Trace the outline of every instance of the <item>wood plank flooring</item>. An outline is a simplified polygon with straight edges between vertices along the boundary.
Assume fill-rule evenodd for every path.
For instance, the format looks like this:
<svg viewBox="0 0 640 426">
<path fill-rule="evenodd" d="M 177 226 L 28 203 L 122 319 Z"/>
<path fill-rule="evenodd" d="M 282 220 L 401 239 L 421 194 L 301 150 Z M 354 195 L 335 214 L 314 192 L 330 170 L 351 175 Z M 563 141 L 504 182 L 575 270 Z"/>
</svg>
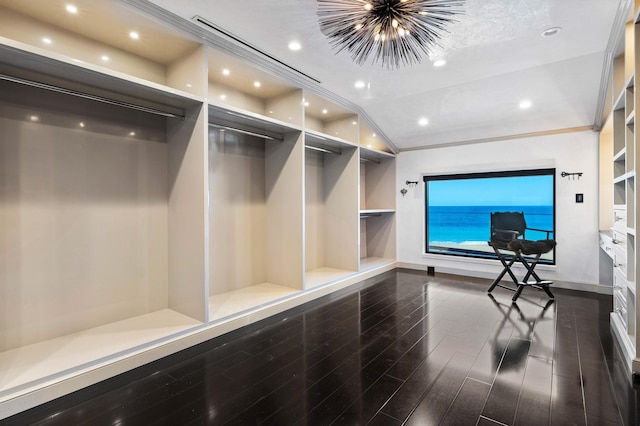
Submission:
<svg viewBox="0 0 640 426">
<path fill-rule="evenodd" d="M 510 304 L 512 294 L 500 288 L 487 295 L 488 281 L 443 275 L 429 276 L 419 271 L 397 270 L 363 282 L 351 288 L 213 340 L 4 420 L 6 425 L 202 425 L 438 425 L 638 425 L 638 396 L 624 371 L 609 328 L 610 296 L 555 289 L 556 300 L 551 304 L 544 293 L 527 288 L 516 304 Z"/>
</svg>

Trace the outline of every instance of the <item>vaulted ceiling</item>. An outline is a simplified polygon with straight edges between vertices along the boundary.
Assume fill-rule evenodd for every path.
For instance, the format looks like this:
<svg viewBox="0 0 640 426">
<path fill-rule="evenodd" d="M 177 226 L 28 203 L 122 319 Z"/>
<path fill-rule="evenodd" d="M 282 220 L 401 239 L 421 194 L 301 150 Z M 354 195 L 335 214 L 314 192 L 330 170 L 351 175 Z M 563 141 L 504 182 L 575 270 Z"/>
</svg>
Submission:
<svg viewBox="0 0 640 426">
<path fill-rule="evenodd" d="M 231 1 L 187 0 L 177 2 L 170 0 L 151 0 L 157 5 L 188 21 L 198 15 L 282 62 L 318 80 L 320 87 L 360 107 L 397 148 L 406 149 L 592 126 L 597 120 L 605 54 L 615 21 L 626 0 L 466 0 L 463 14 L 451 25 L 435 50 L 433 58 L 426 57 L 420 64 L 391 70 L 377 63 L 357 65 L 346 51 L 337 53 L 319 27 L 316 0 L 253 0 Z M 543 37 L 542 33 L 553 26 L 563 28 L 556 36 Z M 435 67 L 432 61 L 436 56 L 447 60 L 443 67 Z M 301 50 L 291 51 L 287 45 L 294 40 L 301 44 Z M 531 106 L 525 109 L 518 107 L 523 100 L 530 100 Z M 365 82 L 364 87 L 356 88 L 356 81 Z M 419 125 L 419 119 L 427 119 L 428 125 Z"/>
</svg>

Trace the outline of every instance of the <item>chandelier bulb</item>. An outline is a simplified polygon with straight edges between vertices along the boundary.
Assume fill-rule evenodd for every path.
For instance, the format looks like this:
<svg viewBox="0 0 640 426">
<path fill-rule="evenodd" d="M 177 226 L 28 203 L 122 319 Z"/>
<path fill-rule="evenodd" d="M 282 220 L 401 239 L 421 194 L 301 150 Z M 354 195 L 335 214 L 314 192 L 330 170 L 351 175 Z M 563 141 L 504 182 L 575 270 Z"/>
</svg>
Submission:
<svg viewBox="0 0 640 426">
<path fill-rule="evenodd" d="M 364 9 L 368 11 L 372 10 L 373 7 L 371 3 L 365 3 L 364 8 Z"/>
<path fill-rule="evenodd" d="M 397 20 L 395 18 L 394 20 L 393 18 L 392 23 L 393 28 L 397 28 L 399 24 Z"/>
</svg>

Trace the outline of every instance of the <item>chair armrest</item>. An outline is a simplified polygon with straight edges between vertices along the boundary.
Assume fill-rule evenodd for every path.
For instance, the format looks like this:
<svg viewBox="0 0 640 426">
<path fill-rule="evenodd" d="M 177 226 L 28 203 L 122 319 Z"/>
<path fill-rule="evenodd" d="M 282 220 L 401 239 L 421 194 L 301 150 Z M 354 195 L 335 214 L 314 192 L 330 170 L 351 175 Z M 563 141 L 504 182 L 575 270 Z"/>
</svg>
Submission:
<svg viewBox="0 0 640 426">
<path fill-rule="evenodd" d="M 548 230 L 546 230 L 534 228 L 526 228 L 524 229 L 529 230 L 536 231 L 546 233 L 546 238 L 547 240 L 549 239 L 549 235 L 554 231 Z"/>
<path fill-rule="evenodd" d="M 516 239 L 521 235 L 520 232 L 513 230 L 493 229 L 491 232 L 491 241 L 498 241 L 507 242 L 512 241 Z"/>
</svg>

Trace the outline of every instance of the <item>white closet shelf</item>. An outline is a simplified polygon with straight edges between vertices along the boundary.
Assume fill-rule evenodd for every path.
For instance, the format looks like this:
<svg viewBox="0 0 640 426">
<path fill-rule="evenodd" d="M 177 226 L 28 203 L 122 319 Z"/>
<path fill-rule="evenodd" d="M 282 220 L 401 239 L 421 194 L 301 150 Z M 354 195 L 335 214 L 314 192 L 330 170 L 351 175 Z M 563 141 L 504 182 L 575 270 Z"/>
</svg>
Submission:
<svg viewBox="0 0 640 426">
<path fill-rule="evenodd" d="M 394 214 L 395 213 L 395 209 L 367 209 L 363 210 L 360 210 L 360 218 L 376 217 L 378 216 Z"/>
<path fill-rule="evenodd" d="M 616 162 L 624 162 L 626 159 L 626 147 L 623 147 L 619 152 L 614 154 L 613 161 Z"/>
<path fill-rule="evenodd" d="M 305 283 L 306 289 L 313 288 L 334 282 L 357 273 L 357 271 L 352 271 L 327 267 L 322 267 L 305 272 L 306 284 Z"/>
<path fill-rule="evenodd" d="M 353 143 L 337 137 L 328 135 L 318 132 L 310 130 L 305 130 L 305 144 L 312 147 L 316 147 L 325 148 L 329 150 L 337 151 L 341 151 L 346 148 L 355 148 L 358 146 Z"/>
<path fill-rule="evenodd" d="M 265 116 L 225 105 L 220 105 L 209 103 L 209 120 L 210 126 L 247 134 L 251 134 L 269 139 L 283 139 L 286 133 L 303 131 L 300 127 L 293 124 L 278 120 Z"/>
<path fill-rule="evenodd" d="M 396 260 L 391 258 L 371 257 L 360 258 L 360 272 L 373 269 L 390 265 L 396 263 Z"/>
<path fill-rule="evenodd" d="M 379 162 L 383 160 L 388 159 L 395 158 L 394 154 L 382 151 L 374 150 L 360 146 L 360 155 L 362 159 L 366 161 Z"/>
<path fill-rule="evenodd" d="M 216 294 L 209 297 L 209 320 L 214 321 L 254 309 L 260 308 L 277 301 L 285 299 L 301 292 L 301 290 L 270 283 L 267 282 L 223 293 Z"/>
<path fill-rule="evenodd" d="M 635 110 L 630 112 L 625 121 L 626 125 L 629 126 L 633 125 L 635 121 Z"/>
<path fill-rule="evenodd" d="M 11 76 L 97 97 L 107 98 L 115 101 L 163 111 L 180 116 L 184 116 L 184 109 L 201 104 L 204 100 L 191 94 L 103 67 L 75 60 L 71 58 L 9 39 L 0 36 L 0 73 Z"/>
<path fill-rule="evenodd" d="M 103 362 L 111 360 L 119 355 L 132 352 L 139 348 L 162 340 L 201 325 L 201 322 L 169 309 L 164 309 L 52 339 L 25 346 L 0 353 L 0 363 L 2 370 L 0 377 L 0 401 L 7 399 L 22 389 L 59 378 L 67 373 L 78 371 L 86 367 L 93 367 Z"/>
</svg>

